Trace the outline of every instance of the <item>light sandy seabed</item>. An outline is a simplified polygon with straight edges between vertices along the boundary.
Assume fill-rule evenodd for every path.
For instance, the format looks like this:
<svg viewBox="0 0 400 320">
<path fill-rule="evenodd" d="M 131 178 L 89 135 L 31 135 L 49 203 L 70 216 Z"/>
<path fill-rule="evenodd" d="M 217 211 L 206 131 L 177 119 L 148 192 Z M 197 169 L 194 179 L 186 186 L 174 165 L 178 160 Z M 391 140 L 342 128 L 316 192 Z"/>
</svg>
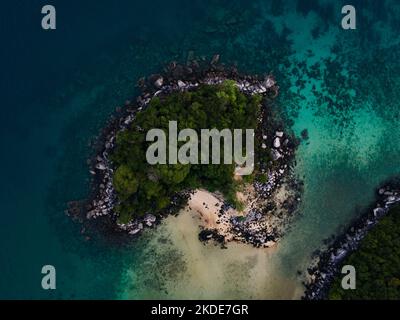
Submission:
<svg viewBox="0 0 400 320">
<path fill-rule="evenodd" d="M 273 263 L 278 244 L 269 248 L 255 248 L 251 245 L 235 242 L 229 242 L 226 250 L 212 242 L 205 244 L 199 240 L 198 236 L 201 225 L 210 228 L 220 226 L 216 224 L 217 215 L 221 202 L 212 194 L 203 190 L 198 190 L 188 202 L 188 206 L 177 215 L 167 217 L 157 229 L 157 237 L 149 237 L 148 247 L 153 247 L 160 252 L 160 237 L 167 238 L 169 244 L 162 250 L 172 250 L 179 253 L 175 262 L 177 266 L 182 265 L 177 273 L 177 278 L 170 275 L 162 278 L 163 290 L 151 289 L 141 290 L 148 280 L 135 276 L 134 272 L 128 276 L 133 277 L 135 284 L 142 295 L 141 298 L 200 299 L 228 299 L 232 298 L 257 299 L 298 297 L 301 293 L 293 280 L 283 276 L 278 265 Z M 122 298 L 137 297 L 137 290 L 132 290 L 123 294 Z M 171 271 L 171 266 L 161 266 Z M 154 259 L 160 259 L 157 255 Z"/>
<path fill-rule="evenodd" d="M 173 282 L 169 283 L 168 290 L 175 298 L 196 297 L 201 299 L 234 298 L 247 298 L 258 299 L 267 298 L 270 291 L 275 298 L 291 296 L 295 294 L 295 287 L 293 282 L 280 276 L 279 269 L 269 262 L 276 251 L 276 247 L 259 249 L 246 244 L 232 242 L 227 245 L 229 249 L 222 249 L 218 246 L 210 244 L 205 245 L 198 240 L 198 214 L 194 211 L 186 211 L 177 217 L 169 217 L 165 222 L 165 227 L 171 231 L 171 238 L 174 244 L 184 255 L 187 261 L 185 274 L 181 275 L 186 280 L 177 283 Z"/>
</svg>

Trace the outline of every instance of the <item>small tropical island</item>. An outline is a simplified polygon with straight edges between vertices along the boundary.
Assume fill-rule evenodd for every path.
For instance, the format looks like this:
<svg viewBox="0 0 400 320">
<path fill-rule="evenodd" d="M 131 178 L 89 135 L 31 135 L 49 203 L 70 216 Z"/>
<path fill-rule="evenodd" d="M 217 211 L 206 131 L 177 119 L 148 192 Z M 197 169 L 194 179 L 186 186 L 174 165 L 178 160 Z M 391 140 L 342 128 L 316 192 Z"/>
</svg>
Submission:
<svg viewBox="0 0 400 320">
<path fill-rule="evenodd" d="M 257 76 L 241 75 L 234 67 L 228 68 L 218 62 L 219 56 L 215 55 L 209 63 L 195 61 L 182 65 L 172 62 L 162 73 L 141 79 L 138 84 L 143 93 L 134 101 L 126 101 L 124 108 L 117 108 L 117 113 L 99 138 L 96 154 L 90 162 L 90 172 L 92 176 L 92 196 L 86 202 L 71 202 L 67 213 L 84 224 L 102 221 L 116 231 L 135 236 L 147 228 L 153 228 L 167 215 L 176 214 L 185 207 L 197 212 L 201 221 L 199 239 L 203 241 L 214 240 L 222 244 L 231 241 L 241 241 L 259 247 L 271 247 L 285 233 L 301 199 L 301 183 L 293 175 L 291 170 L 298 141 L 286 127 L 272 105 L 279 92 L 279 88 L 272 74 Z M 168 131 L 172 120 L 180 131 L 189 128 L 199 134 L 205 128 L 221 131 L 225 129 L 234 130 L 253 130 L 254 148 L 251 153 L 255 160 L 250 174 L 239 174 L 243 167 L 235 163 L 225 164 L 221 155 L 216 164 L 190 163 L 165 163 L 149 164 L 145 154 L 151 144 L 146 137 L 147 133 L 154 128 L 163 129 L 169 141 L 171 135 Z M 220 154 L 227 142 L 221 138 Z M 188 141 L 176 141 L 178 149 Z"/>
</svg>

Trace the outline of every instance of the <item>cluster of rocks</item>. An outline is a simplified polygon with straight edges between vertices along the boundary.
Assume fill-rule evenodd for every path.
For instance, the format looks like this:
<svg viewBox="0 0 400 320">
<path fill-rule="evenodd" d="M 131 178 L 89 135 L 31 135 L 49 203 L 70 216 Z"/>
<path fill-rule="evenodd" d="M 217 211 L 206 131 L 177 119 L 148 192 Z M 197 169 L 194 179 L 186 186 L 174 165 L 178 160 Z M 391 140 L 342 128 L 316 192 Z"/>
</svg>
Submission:
<svg viewBox="0 0 400 320">
<path fill-rule="evenodd" d="M 270 247 L 280 240 L 287 231 L 293 218 L 298 211 L 298 206 L 300 203 L 300 195 L 302 191 L 302 185 L 292 176 L 288 174 L 280 180 L 273 192 L 271 192 L 269 197 L 265 198 L 261 195 L 254 201 L 250 210 L 245 216 L 234 216 L 229 218 L 232 226 L 231 230 L 234 240 L 251 244 L 256 247 Z M 282 192 L 283 188 L 285 192 L 281 200 L 278 195 Z"/>
<path fill-rule="evenodd" d="M 307 269 L 311 279 L 305 285 L 306 289 L 303 298 L 307 300 L 318 300 L 327 298 L 331 284 L 339 273 L 339 269 L 343 260 L 351 253 L 359 247 L 361 241 L 369 231 L 378 223 L 380 219 L 386 215 L 393 206 L 400 203 L 400 189 L 397 183 L 395 185 L 389 184 L 379 189 L 377 193 L 378 200 L 373 208 L 370 208 L 366 214 L 352 224 L 344 234 L 340 236 L 325 250 L 319 252 L 313 265 Z"/>
<path fill-rule="evenodd" d="M 229 210 L 233 209 L 231 205 L 225 201 L 219 210 L 217 224 L 223 224 L 228 227 L 228 233 L 225 233 L 218 229 L 209 229 L 205 228 L 200 231 L 199 236 L 200 241 L 206 242 L 213 240 L 224 248 L 226 243 L 233 241 L 251 244 L 256 247 L 271 247 L 278 239 L 278 235 L 276 230 L 272 230 L 268 228 L 268 224 L 263 220 L 264 216 L 260 211 L 253 209 L 245 216 L 231 216 Z"/>
<path fill-rule="evenodd" d="M 214 229 L 204 229 L 199 232 L 199 240 L 204 242 L 208 241 L 212 239 L 223 246 L 225 248 L 224 246 L 225 242 L 225 238 L 223 235 L 219 234 L 218 230 Z"/>
<path fill-rule="evenodd" d="M 141 78 L 138 83 L 143 93 L 136 100 L 139 106 L 144 109 L 153 96 L 169 95 L 171 92 L 192 90 L 202 84 L 216 85 L 221 83 L 226 80 L 233 80 L 241 91 L 246 94 L 260 94 L 267 95 L 272 98 L 279 94 L 279 89 L 274 78 L 271 74 L 263 77 L 239 74 L 235 67 L 226 67 L 219 62 L 220 56 L 216 53 L 209 62 L 194 58 L 187 61 L 186 66 L 172 61 L 162 74 L 154 74 L 147 78 Z"/>
<path fill-rule="evenodd" d="M 137 234 L 143 230 L 144 226 L 151 227 L 155 224 L 157 220 L 156 216 L 155 216 L 151 214 L 147 214 L 141 219 L 137 219 L 133 220 L 126 224 L 118 224 L 119 227 L 123 230 L 128 232 L 128 234 L 133 235 Z"/>
<path fill-rule="evenodd" d="M 293 158 L 297 144 L 291 141 L 291 137 L 282 131 L 276 131 L 274 135 L 270 146 L 267 145 L 268 135 L 264 134 L 262 137 L 263 141 L 262 146 L 263 149 L 270 148 L 270 151 L 272 160 L 267 168 L 261 169 L 261 173 L 266 175 L 266 182 L 255 182 L 254 186 L 257 192 L 265 198 L 270 196 L 275 189 L 278 183 L 287 172 L 288 174 L 290 164 Z"/>
<path fill-rule="evenodd" d="M 229 236 L 223 239 L 227 241 L 234 241 L 251 244 L 256 247 L 271 247 L 284 235 L 297 209 L 301 199 L 302 184 L 294 177 L 290 165 L 291 158 L 287 156 L 285 164 L 281 163 L 280 166 L 285 166 L 286 170 L 282 170 L 279 165 L 268 171 L 269 177 L 266 183 L 254 182 L 253 185 L 255 198 L 250 199 L 251 207 L 245 215 L 232 215 L 232 206 L 228 203 L 224 202 L 219 211 L 217 224 L 223 224 L 228 227 Z M 221 241 L 220 234 L 215 230 L 211 230 L 214 231 L 208 234 L 208 238 L 203 236 L 199 238 L 207 241 L 211 239 Z M 281 200 L 277 195 L 283 188 L 286 192 Z"/>
<path fill-rule="evenodd" d="M 279 235 L 276 229 L 270 228 L 268 224 L 263 219 L 263 213 L 259 210 L 252 210 L 244 217 L 237 216 L 231 218 L 231 220 L 235 234 L 235 240 L 239 240 L 243 242 L 249 243 L 256 247 L 269 247 L 273 245 L 279 239 Z"/>
<path fill-rule="evenodd" d="M 192 90 L 203 84 L 214 85 L 220 84 L 227 80 L 234 80 L 239 90 L 245 94 L 252 95 L 256 94 L 267 95 L 272 98 L 276 97 L 279 93 L 279 89 L 273 76 L 270 74 L 262 78 L 250 76 L 242 76 L 230 71 L 210 69 L 209 71 L 201 73 L 201 77 L 197 78 L 194 81 L 191 76 L 187 79 L 174 79 L 161 75 L 157 77 L 152 86 L 141 83 L 142 88 L 153 88 L 158 89 L 151 93 L 147 92 L 137 98 L 137 103 L 141 108 L 145 108 L 151 99 L 153 97 L 167 95 L 173 92 L 180 91 L 185 91 Z M 183 77 L 186 75 L 183 72 Z"/>
<path fill-rule="evenodd" d="M 90 170 L 90 173 L 95 176 L 95 174 L 99 176 L 101 182 L 98 187 L 99 191 L 99 196 L 94 199 L 91 204 L 92 209 L 87 212 L 86 217 L 88 219 L 95 219 L 101 216 L 108 215 L 112 209 L 115 201 L 116 196 L 112 184 L 112 180 L 113 170 L 109 162 L 108 157 L 108 151 L 112 146 L 112 141 L 115 139 L 112 136 L 111 143 L 107 143 L 106 149 L 101 156 L 96 156 L 96 163 L 93 169 Z"/>
</svg>

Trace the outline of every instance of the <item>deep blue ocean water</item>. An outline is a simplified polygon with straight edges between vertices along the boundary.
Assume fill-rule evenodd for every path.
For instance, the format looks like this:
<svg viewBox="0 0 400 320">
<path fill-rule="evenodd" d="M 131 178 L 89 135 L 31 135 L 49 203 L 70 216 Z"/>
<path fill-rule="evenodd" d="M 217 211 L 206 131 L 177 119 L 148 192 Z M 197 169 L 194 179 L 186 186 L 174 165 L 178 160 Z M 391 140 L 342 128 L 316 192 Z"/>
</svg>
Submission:
<svg viewBox="0 0 400 320">
<path fill-rule="evenodd" d="M 342 1 L 154 1 L 150 2 L 138 1 L 52 1 L 57 11 L 57 31 L 41 30 L 41 8 L 47 1 L 32 0 L 28 1 L 12 1 L 2 4 L 0 27 L 2 46 L 0 53 L 1 135 L 2 156 L 0 162 L 4 179 L 0 192 L 1 213 L 0 234 L 0 298 L 115 298 L 132 286 L 131 298 L 141 298 L 149 283 L 143 274 L 149 272 L 141 261 L 146 243 L 142 240 L 127 250 L 83 240 L 78 226 L 71 223 L 64 213 L 67 201 L 82 198 L 88 193 L 88 174 L 86 160 L 92 152 L 89 144 L 116 108 L 135 95 L 135 83 L 141 77 L 157 71 L 171 60 L 185 61 L 190 53 L 209 58 L 218 52 L 225 63 L 238 65 L 242 71 L 261 74 L 273 71 L 281 87 L 281 94 L 276 104 L 296 134 L 308 128 L 310 139 L 299 148 L 297 173 L 306 181 L 301 216 L 283 243 L 275 263 L 281 265 L 288 279 L 299 282 L 295 272 L 306 267 L 310 253 L 321 245 L 323 239 L 335 233 L 373 199 L 373 189 L 382 181 L 400 173 L 399 89 L 400 85 L 400 41 L 397 31 L 400 25 L 400 7 L 398 1 L 351 1 L 357 9 L 357 30 L 343 31 L 340 26 Z M 41 267 L 46 264 L 55 265 L 57 272 L 57 291 L 41 290 Z M 145 280 L 137 284 L 120 280 L 129 265 Z M 145 259 L 157 259 L 158 254 Z"/>
</svg>

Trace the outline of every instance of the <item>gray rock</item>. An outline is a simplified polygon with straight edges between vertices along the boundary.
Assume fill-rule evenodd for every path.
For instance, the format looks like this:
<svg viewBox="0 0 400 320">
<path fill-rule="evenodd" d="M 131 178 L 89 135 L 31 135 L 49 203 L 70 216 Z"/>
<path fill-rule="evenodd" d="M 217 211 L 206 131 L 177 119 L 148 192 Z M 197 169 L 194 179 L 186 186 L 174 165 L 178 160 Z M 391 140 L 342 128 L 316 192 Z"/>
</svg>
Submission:
<svg viewBox="0 0 400 320">
<path fill-rule="evenodd" d="M 213 65 L 217 63 L 218 63 L 220 56 L 219 54 L 215 54 L 212 59 L 211 61 L 211 65 Z"/>
<path fill-rule="evenodd" d="M 274 86 L 276 82 L 273 78 L 272 76 L 267 76 L 264 81 L 263 85 L 267 88 L 270 88 Z"/>
<path fill-rule="evenodd" d="M 144 218 L 143 217 L 143 221 L 147 223 L 147 222 L 154 223 L 156 221 L 156 217 L 154 215 L 150 214 L 146 214 Z"/>
<path fill-rule="evenodd" d="M 375 217 L 376 217 L 384 213 L 386 211 L 382 208 L 375 208 L 373 211 Z"/>
<path fill-rule="evenodd" d="M 134 235 L 140 232 L 142 230 L 138 228 L 136 228 L 134 229 L 130 231 L 129 230 L 129 234 Z"/>
<path fill-rule="evenodd" d="M 186 83 L 180 80 L 178 80 L 177 83 L 179 88 L 181 89 L 185 87 L 186 85 Z"/>
<path fill-rule="evenodd" d="M 278 151 L 274 149 L 272 149 L 271 152 L 272 159 L 275 161 L 281 158 L 282 158 L 282 154 Z"/>
<path fill-rule="evenodd" d="M 163 84 L 163 77 L 159 77 L 155 82 L 154 84 L 156 86 L 154 87 L 161 88 Z"/>
<path fill-rule="evenodd" d="M 106 166 L 102 163 L 100 163 L 102 162 L 98 163 L 95 167 L 100 170 L 106 170 Z"/>
<path fill-rule="evenodd" d="M 278 137 L 277 136 L 274 140 L 273 145 L 275 148 L 279 148 L 281 145 L 280 138 Z"/>
<path fill-rule="evenodd" d="M 89 219 L 90 219 L 96 216 L 97 212 L 96 210 L 92 210 L 88 212 L 87 213 L 86 218 Z"/>
</svg>

